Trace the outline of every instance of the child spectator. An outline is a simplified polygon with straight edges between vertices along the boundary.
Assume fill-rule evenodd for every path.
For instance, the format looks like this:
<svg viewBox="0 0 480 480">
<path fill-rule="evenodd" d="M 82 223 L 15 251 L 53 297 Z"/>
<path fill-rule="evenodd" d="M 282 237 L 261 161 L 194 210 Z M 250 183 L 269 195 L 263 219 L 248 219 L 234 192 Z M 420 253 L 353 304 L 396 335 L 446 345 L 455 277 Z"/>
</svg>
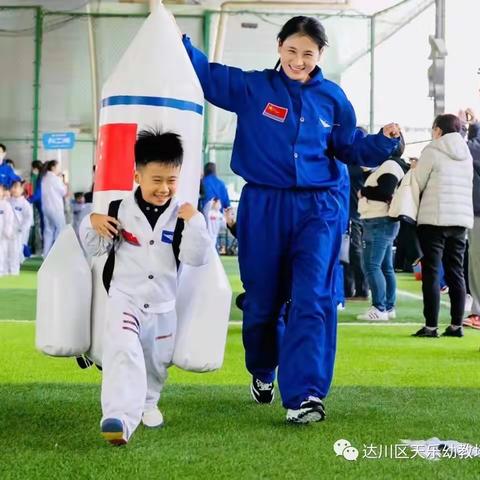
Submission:
<svg viewBox="0 0 480 480">
<path fill-rule="evenodd" d="M 86 204 L 85 196 L 83 192 L 75 192 L 74 197 L 71 202 L 71 207 L 73 218 L 73 223 L 72 225 L 75 232 L 78 236 L 80 225 L 84 217 L 91 212 L 91 204 Z"/>
<path fill-rule="evenodd" d="M 210 235 L 213 244 L 216 249 L 217 240 L 220 229 L 225 223 L 222 212 L 221 213 L 222 206 L 221 201 L 216 197 L 208 201 L 205 206 L 203 212 L 206 219 L 207 229 Z"/>
<path fill-rule="evenodd" d="M 6 275 L 8 271 L 7 260 L 7 250 L 8 242 L 12 237 L 14 225 L 14 214 L 11 206 L 6 197 L 6 187 L 0 182 L 0 276 Z"/>
<path fill-rule="evenodd" d="M 177 270 L 181 263 L 199 266 L 207 263 L 211 244 L 203 216 L 190 203 L 180 205 L 175 195 L 183 157 L 183 150 L 180 137 L 173 133 L 162 133 L 155 131 L 140 131 L 135 147 L 135 182 L 140 186 L 119 204 L 117 218 L 94 213 L 84 218 L 80 227 L 80 237 L 87 254 L 100 255 L 110 251 L 109 258 L 116 258 L 110 282 L 104 270 L 104 282 L 109 293 L 104 343 L 102 393 L 101 397 L 103 414 L 101 428 L 103 437 L 112 444 L 126 444 L 141 420 L 146 427 L 160 427 L 163 423 L 163 416 L 157 406 L 172 358 L 176 331 L 176 318 L 175 305 L 177 289 Z M 108 210 L 112 213 L 113 201 Z"/>
<path fill-rule="evenodd" d="M 33 208 L 24 196 L 24 192 L 22 182 L 14 181 L 10 190 L 10 202 L 14 215 L 14 224 L 11 238 L 8 242 L 7 251 L 7 270 L 10 275 L 19 275 L 21 263 L 24 261 L 24 245 L 27 245 L 31 226 L 33 225 Z"/>
</svg>

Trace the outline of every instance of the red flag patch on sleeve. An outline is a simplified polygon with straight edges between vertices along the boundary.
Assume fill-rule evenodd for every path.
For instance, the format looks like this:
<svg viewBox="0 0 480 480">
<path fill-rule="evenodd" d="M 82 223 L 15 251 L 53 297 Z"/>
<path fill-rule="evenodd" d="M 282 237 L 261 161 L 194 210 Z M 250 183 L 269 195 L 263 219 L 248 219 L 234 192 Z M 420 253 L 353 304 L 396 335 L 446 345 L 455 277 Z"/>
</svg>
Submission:
<svg viewBox="0 0 480 480">
<path fill-rule="evenodd" d="M 96 166 L 94 191 L 124 190 L 129 191 L 133 189 L 135 163 L 134 152 L 134 146 L 137 134 L 137 124 L 127 124 L 117 123 L 115 124 L 105 124 L 100 127 L 96 155 Z"/>
<path fill-rule="evenodd" d="M 284 122 L 286 118 L 288 113 L 288 109 L 286 108 L 275 105 L 269 102 L 266 106 L 263 112 L 263 115 L 268 117 L 272 119 L 283 123 Z"/>
</svg>

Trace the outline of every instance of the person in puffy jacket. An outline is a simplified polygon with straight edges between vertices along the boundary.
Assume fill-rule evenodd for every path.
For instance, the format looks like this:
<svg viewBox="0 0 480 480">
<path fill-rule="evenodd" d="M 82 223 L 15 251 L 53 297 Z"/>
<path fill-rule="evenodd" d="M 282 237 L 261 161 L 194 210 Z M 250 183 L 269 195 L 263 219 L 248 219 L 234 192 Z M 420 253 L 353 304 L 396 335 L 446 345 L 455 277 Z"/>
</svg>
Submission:
<svg viewBox="0 0 480 480">
<path fill-rule="evenodd" d="M 419 239 L 423 253 L 422 266 L 422 286 L 424 305 L 424 314 L 426 325 L 413 335 L 419 337 L 438 337 L 438 319 L 440 303 L 440 270 L 443 257 L 446 281 L 449 287 L 451 323 L 444 332 L 443 336 L 463 337 L 462 321 L 464 313 L 466 292 L 463 265 L 466 243 L 466 230 L 473 227 L 473 211 L 472 192 L 473 172 L 472 157 L 468 147 L 461 135 L 462 123 L 457 116 L 450 114 L 436 116 L 432 129 L 432 140 L 423 151 L 413 172 L 421 193 L 417 222 Z"/>
</svg>

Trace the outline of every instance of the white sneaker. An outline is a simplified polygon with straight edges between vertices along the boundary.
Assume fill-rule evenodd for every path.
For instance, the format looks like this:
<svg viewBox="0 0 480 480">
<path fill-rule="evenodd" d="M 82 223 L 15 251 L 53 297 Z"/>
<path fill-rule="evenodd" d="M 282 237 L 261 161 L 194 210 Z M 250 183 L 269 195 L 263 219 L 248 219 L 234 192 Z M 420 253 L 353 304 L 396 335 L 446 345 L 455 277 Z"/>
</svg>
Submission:
<svg viewBox="0 0 480 480">
<path fill-rule="evenodd" d="M 387 321 L 389 320 L 389 316 L 387 312 L 385 311 L 381 311 L 372 305 L 364 314 L 361 314 L 357 316 L 357 320 L 372 321 Z"/>
<path fill-rule="evenodd" d="M 164 422 L 163 416 L 158 407 L 154 407 L 147 410 L 143 413 L 142 418 L 142 422 L 146 427 L 153 428 L 159 428 L 163 426 Z"/>
<path fill-rule="evenodd" d="M 471 312 L 472 307 L 473 303 L 473 298 L 470 294 L 466 294 L 465 303 L 465 312 L 467 313 Z"/>
<path fill-rule="evenodd" d="M 325 408 L 323 403 L 321 399 L 313 396 L 309 396 L 308 399 L 302 402 L 299 409 L 288 409 L 286 417 L 287 422 L 292 423 L 297 423 L 304 424 L 321 421 L 325 419 Z"/>
<path fill-rule="evenodd" d="M 387 310 L 388 319 L 391 320 L 396 319 L 396 312 L 395 308 L 391 308 L 393 309 Z"/>
</svg>

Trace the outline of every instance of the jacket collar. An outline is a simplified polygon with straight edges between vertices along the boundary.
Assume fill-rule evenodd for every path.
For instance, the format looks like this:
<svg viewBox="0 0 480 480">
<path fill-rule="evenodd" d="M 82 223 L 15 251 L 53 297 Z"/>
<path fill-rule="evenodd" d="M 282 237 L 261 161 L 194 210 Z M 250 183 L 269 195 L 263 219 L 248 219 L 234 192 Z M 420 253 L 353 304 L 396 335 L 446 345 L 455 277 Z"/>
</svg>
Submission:
<svg viewBox="0 0 480 480">
<path fill-rule="evenodd" d="M 322 82 L 324 79 L 322 71 L 320 67 L 316 66 L 314 70 L 311 72 L 309 81 L 305 83 L 302 83 L 296 80 L 289 78 L 280 66 L 279 72 L 280 76 L 285 84 L 289 87 L 298 88 L 302 86 L 309 86 L 316 85 Z"/>
</svg>

